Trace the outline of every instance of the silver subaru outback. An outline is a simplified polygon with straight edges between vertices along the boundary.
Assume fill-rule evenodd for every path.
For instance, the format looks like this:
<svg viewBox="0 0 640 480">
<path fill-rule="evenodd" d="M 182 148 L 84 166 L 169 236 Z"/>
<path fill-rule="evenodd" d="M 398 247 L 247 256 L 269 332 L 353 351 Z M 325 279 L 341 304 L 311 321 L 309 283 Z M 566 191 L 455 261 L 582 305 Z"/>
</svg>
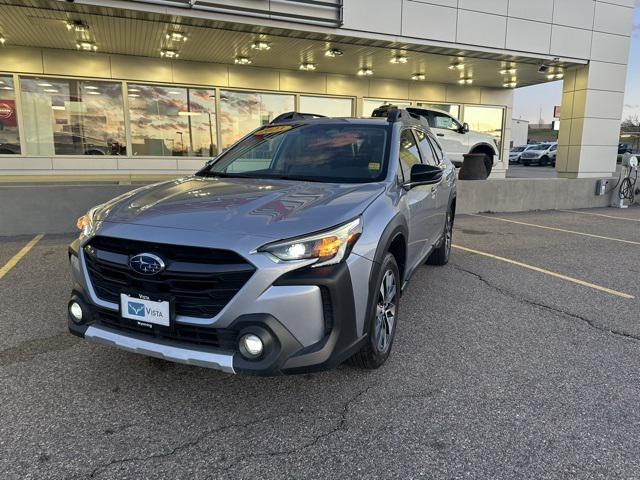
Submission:
<svg viewBox="0 0 640 480">
<path fill-rule="evenodd" d="M 388 108 L 377 113 L 379 118 L 328 118 L 292 113 L 252 132 L 192 176 L 137 189 L 93 209 L 77 221 L 81 236 L 69 246 L 69 256 L 74 285 L 68 308 L 70 332 L 89 340 L 137 353 L 228 372 L 267 375 L 298 373 L 332 368 L 346 361 L 363 368 L 379 368 L 389 356 L 398 324 L 401 293 L 415 269 L 425 262 L 443 266 L 449 258 L 456 201 L 455 172 L 426 122 L 403 109 Z"/>
</svg>

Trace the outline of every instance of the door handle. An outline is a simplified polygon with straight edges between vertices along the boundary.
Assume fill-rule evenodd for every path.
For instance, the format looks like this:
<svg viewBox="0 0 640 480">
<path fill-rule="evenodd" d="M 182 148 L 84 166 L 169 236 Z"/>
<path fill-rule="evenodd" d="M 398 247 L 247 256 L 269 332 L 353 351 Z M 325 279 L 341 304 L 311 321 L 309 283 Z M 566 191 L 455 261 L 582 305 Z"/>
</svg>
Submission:
<svg viewBox="0 0 640 480">
<path fill-rule="evenodd" d="M 446 136 L 442 133 L 437 133 L 436 135 L 439 137 L 443 137 Z"/>
</svg>

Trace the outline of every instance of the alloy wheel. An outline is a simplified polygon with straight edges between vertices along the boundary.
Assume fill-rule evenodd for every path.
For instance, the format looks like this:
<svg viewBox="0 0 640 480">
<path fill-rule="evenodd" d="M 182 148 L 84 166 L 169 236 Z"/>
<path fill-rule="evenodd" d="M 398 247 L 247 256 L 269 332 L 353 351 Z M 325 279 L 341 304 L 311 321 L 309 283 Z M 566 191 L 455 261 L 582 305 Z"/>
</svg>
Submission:
<svg viewBox="0 0 640 480">
<path fill-rule="evenodd" d="M 395 326 L 396 316 L 396 309 L 397 285 L 396 278 L 392 270 L 388 269 L 385 273 L 382 280 L 379 291 L 378 302 L 376 307 L 375 336 L 375 340 L 376 348 L 379 353 L 386 353 L 390 346 Z"/>
</svg>

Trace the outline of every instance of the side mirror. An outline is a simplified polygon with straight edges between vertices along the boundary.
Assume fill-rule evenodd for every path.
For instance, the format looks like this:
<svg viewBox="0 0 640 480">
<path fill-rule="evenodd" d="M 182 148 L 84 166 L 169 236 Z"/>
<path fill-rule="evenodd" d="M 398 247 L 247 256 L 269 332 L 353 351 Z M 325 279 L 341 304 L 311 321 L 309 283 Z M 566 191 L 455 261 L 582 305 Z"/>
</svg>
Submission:
<svg viewBox="0 0 640 480">
<path fill-rule="evenodd" d="M 468 133 L 470 129 L 468 123 L 464 122 L 461 129 L 461 133 Z"/>
<path fill-rule="evenodd" d="M 439 183 L 443 176 L 443 170 L 435 166 L 423 164 L 417 164 L 412 166 L 410 176 L 410 181 L 403 186 L 408 189 L 421 185 L 427 185 Z"/>
</svg>

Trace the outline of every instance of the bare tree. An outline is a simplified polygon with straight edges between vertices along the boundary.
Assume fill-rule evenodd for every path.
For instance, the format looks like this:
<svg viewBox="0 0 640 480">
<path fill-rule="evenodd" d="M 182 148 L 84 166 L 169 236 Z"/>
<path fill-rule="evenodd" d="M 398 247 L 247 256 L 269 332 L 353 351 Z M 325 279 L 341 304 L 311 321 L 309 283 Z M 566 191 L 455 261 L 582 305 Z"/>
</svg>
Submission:
<svg viewBox="0 0 640 480">
<path fill-rule="evenodd" d="M 637 115 L 630 115 L 622 122 L 621 127 L 622 131 L 629 132 L 636 132 L 640 131 L 640 117 Z"/>
</svg>

